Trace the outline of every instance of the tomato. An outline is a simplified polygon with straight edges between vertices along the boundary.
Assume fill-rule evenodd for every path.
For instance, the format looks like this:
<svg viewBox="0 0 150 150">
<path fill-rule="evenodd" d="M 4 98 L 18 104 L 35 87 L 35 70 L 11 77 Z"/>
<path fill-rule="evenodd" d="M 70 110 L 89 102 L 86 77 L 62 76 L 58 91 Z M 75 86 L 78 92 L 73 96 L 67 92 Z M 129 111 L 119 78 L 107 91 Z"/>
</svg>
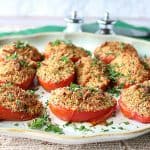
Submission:
<svg viewBox="0 0 150 150">
<path fill-rule="evenodd" d="M 13 83 L 17 86 L 18 86 L 23 89 L 28 89 L 32 83 L 34 79 L 35 74 L 34 76 L 33 74 L 33 76 L 28 78 L 28 79 L 23 82 L 19 84 L 17 84 Z M 0 84 L 6 83 L 4 81 L 0 81 Z"/>
<path fill-rule="evenodd" d="M 49 107 L 53 114 L 54 114 L 59 118 L 65 121 L 72 122 L 82 122 L 89 121 L 89 122 L 98 120 L 100 123 L 100 121 L 102 122 L 104 121 L 111 116 L 112 116 L 113 113 L 116 109 L 116 105 L 112 107 L 109 107 L 109 108 L 97 111 L 80 111 L 68 109 L 59 107 L 49 103 Z"/>
<path fill-rule="evenodd" d="M 39 115 L 34 115 L 34 116 L 25 112 L 14 112 L 9 109 L 5 108 L 1 106 L 0 107 L 0 120 L 13 121 L 21 121 L 30 120 L 38 116 Z"/>
<path fill-rule="evenodd" d="M 121 112 L 127 117 L 127 118 L 136 120 L 143 123 L 150 123 L 150 117 L 146 117 L 142 116 L 136 112 L 134 112 L 131 110 L 129 110 L 127 106 L 122 102 L 121 98 L 120 97 L 119 104 Z"/>
<path fill-rule="evenodd" d="M 110 55 L 106 56 L 100 56 L 101 62 L 102 60 L 105 64 L 109 64 L 113 59 L 114 61 L 115 57 L 114 55 Z"/>
<path fill-rule="evenodd" d="M 38 79 L 38 80 L 40 84 L 45 90 L 49 91 L 62 87 L 69 86 L 71 83 L 72 82 L 74 81 L 75 76 L 73 73 L 71 76 L 66 79 L 63 80 L 55 83 L 51 81 L 47 82 L 43 81 L 39 76 Z"/>
</svg>

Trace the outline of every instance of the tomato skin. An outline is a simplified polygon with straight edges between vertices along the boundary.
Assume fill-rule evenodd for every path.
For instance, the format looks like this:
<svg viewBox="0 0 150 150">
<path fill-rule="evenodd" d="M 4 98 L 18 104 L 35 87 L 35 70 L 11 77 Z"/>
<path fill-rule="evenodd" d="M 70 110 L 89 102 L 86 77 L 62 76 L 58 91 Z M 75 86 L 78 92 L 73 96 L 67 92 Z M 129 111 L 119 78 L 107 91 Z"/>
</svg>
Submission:
<svg viewBox="0 0 150 150">
<path fill-rule="evenodd" d="M 34 75 L 23 82 L 19 84 L 15 84 L 16 86 L 19 86 L 20 88 L 25 89 L 25 90 L 28 89 L 32 83 L 34 79 L 35 75 Z M 5 83 L 4 81 L 0 81 L 0 84 L 2 84 Z M 7 82 L 6 83 L 7 83 Z"/>
<path fill-rule="evenodd" d="M 59 118 L 62 120 L 72 122 L 77 122 L 94 121 L 99 120 L 97 121 L 102 122 L 104 121 L 111 116 L 112 116 L 113 113 L 116 109 L 116 105 L 107 109 L 102 110 L 98 111 L 90 111 L 88 112 L 84 111 L 80 112 L 76 110 L 74 110 L 62 108 L 58 106 L 53 105 L 49 103 L 49 107 L 53 114 L 54 114 Z"/>
<path fill-rule="evenodd" d="M 111 61 L 115 59 L 115 56 L 113 55 L 109 55 L 107 56 L 100 56 L 101 61 L 106 64 L 110 64 Z"/>
<path fill-rule="evenodd" d="M 69 86 L 71 83 L 72 82 L 74 81 L 75 75 L 73 74 L 69 77 L 68 78 L 56 83 L 50 82 L 52 81 L 47 82 L 43 81 L 39 76 L 38 79 L 38 80 L 40 84 L 45 90 L 49 91 L 62 87 Z"/>
<path fill-rule="evenodd" d="M 21 121 L 30 120 L 38 116 L 38 113 L 37 115 L 33 115 L 23 112 L 13 112 L 9 109 L 5 108 L 1 106 L 0 107 L 0 120 L 11 121 Z"/>
<path fill-rule="evenodd" d="M 127 118 L 132 119 L 138 121 L 142 123 L 150 123 L 150 117 L 145 117 L 140 115 L 136 112 L 132 112 L 134 111 L 128 109 L 126 105 L 122 102 L 122 98 L 120 98 L 119 102 L 119 106 L 121 111 Z"/>
</svg>

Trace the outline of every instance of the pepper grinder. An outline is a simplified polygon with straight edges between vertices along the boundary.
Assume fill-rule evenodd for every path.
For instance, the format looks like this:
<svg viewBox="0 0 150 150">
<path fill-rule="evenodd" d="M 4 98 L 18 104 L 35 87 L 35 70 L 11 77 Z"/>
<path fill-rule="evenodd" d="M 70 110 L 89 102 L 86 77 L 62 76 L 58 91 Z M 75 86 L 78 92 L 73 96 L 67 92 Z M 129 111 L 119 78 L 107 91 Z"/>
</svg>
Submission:
<svg viewBox="0 0 150 150">
<path fill-rule="evenodd" d="M 110 19 L 110 17 L 109 12 L 106 12 L 104 18 L 98 19 L 97 22 L 99 25 L 99 30 L 95 33 L 102 34 L 114 34 L 113 29 L 113 24 L 117 21 Z"/>
<path fill-rule="evenodd" d="M 78 11 L 73 11 L 72 15 L 66 18 L 65 17 L 65 21 L 67 22 L 66 30 L 65 28 L 64 32 L 82 32 L 81 26 L 84 21 L 83 18 L 78 17 L 77 12 Z"/>
</svg>

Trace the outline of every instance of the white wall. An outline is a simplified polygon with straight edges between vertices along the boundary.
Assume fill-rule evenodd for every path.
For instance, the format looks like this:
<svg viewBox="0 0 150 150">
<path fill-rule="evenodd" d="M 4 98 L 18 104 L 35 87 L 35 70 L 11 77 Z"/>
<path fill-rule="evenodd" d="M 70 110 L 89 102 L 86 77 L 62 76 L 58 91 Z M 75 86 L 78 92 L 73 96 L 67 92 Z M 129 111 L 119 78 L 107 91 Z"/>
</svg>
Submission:
<svg viewBox="0 0 150 150">
<path fill-rule="evenodd" d="M 98 17 L 96 16 L 101 16 L 104 14 L 105 10 L 108 10 L 112 15 L 112 16 L 116 17 L 139 18 L 150 18 L 150 0 L 0 0 L 0 16 L 58 16 L 62 17 L 67 15 L 74 9 L 78 10 L 82 16 L 93 16 Z"/>
</svg>

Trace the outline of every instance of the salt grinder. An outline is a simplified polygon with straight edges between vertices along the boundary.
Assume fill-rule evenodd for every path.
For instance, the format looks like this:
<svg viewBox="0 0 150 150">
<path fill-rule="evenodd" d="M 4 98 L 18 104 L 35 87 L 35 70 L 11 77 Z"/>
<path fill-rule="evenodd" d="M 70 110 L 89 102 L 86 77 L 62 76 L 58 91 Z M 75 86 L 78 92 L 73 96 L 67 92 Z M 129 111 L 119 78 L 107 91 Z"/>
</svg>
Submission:
<svg viewBox="0 0 150 150">
<path fill-rule="evenodd" d="M 66 18 L 65 17 L 65 21 L 67 22 L 66 30 L 65 28 L 64 32 L 82 32 L 81 26 L 83 22 L 83 18 L 78 17 L 77 12 L 78 11 L 74 11 L 71 16 L 70 16 Z"/>
<path fill-rule="evenodd" d="M 99 30 L 95 33 L 102 34 L 114 34 L 113 29 L 112 30 L 113 25 L 115 22 L 115 20 L 110 19 L 110 17 L 109 12 L 106 12 L 104 18 L 98 19 L 97 21 L 99 25 Z"/>
</svg>

